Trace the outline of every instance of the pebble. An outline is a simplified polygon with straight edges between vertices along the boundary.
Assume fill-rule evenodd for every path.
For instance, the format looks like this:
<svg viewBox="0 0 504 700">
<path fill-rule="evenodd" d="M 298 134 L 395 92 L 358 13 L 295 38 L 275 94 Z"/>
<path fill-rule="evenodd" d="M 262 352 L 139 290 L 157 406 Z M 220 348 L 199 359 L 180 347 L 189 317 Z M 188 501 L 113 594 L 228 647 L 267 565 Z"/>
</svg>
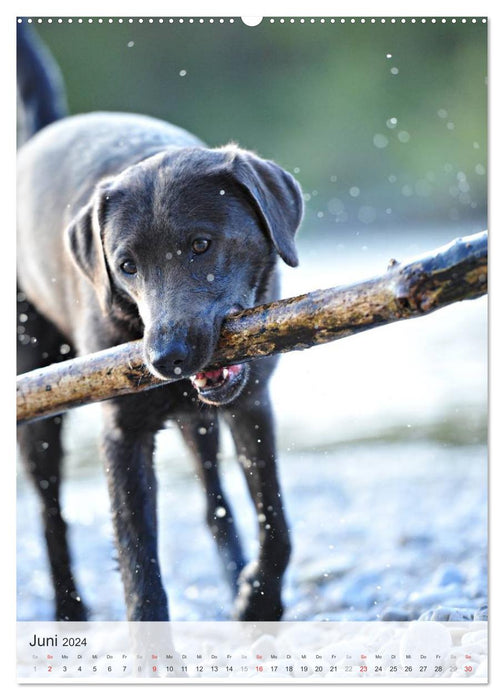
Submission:
<svg viewBox="0 0 504 700">
<path fill-rule="evenodd" d="M 448 621 L 472 621 L 474 618 L 474 611 L 469 609 L 454 609 L 449 613 Z"/>
<path fill-rule="evenodd" d="M 434 586 L 439 586 L 443 587 L 452 584 L 462 584 L 465 582 L 466 578 L 457 566 L 450 564 L 444 564 L 437 569 L 434 575 L 433 580 Z"/>
<path fill-rule="evenodd" d="M 427 625 L 423 625 L 420 621 L 409 625 L 401 638 L 400 649 L 401 658 L 403 665 L 406 661 L 406 654 L 410 654 L 413 657 L 418 657 L 428 649 L 431 656 L 434 657 L 438 653 L 440 657 L 447 653 L 452 646 L 452 639 L 449 630 L 442 623 Z"/>
<path fill-rule="evenodd" d="M 436 608 L 430 609 L 421 614 L 419 618 L 420 621 L 469 621 L 473 620 L 474 614 L 473 610 L 451 608 L 449 607 L 439 606 Z"/>
<path fill-rule="evenodd" d="M 420 591 L 413 591 L 408 598 L 408 602 L 413 604 L 418 608 L 426 608 L 438 604 L 438 605 L 450 598 L 460 597 L 464 597 L 460 586 L 454 582 L 441 587 L 435 586 L 427 587 Z"/>
<path fill-rule="evenodd" d="M 407 621 L 411 620 L 411 615 L 405 610 L 397 608 L 388 608 L 381 614 L 381 620 L 386 621 Z"/>
<path fill-rule="evenodd" d="M 419 547 L 421 548 L 430 546 L 432 543 L 432 537 L 427 534 L 404 534 L 399 541 L 400 546 L 408 546 Z"/>
<path fill-rule="evenodd" d="M 355 555 L 351 554 L 341 554 L 311 562 L 304 567 L 300 577 L 300 581 L 320 584 L 324 584 L 332 580 L 340 578 L 347 574 L 355 565 Z"/>
<path fill-rule="evenodd" d="M 477 621 L 488 621 L 488 605 L 484 604 L 477 610 L 474 616 L 474 620 Z"/>
<path fill-rule="evenodd" d="M 488 632 L 486 626 L 484 628 L 471 631 L 465 633 L 461 639 L 461 646 L 465 647 L 471 645 L 481 645 L 482 651 L 486 651 L 487 643 Z"/>
<path fill-rule="evenodd" d="M 487 579 L 485 575 L 480 575 L 476 580 L 472 582 L 468 589 L 468 593 L 472 598 L 484 597 L 487 593 Z"/>
<path fill-rule="evenodd" d="M 360 610 L 363 609 L 367 610 L 373 604 L 374 596 L 373 592 L 369 588 L 369 586 L 363 587 L 353 581 L 348 581 L 333 588 L 330 592 L 330 598 L 331 602 L 341 608 L 348 608 L 352 609 L 356 608 Z"/>
<path fill-rule="evenodd" d="M 310 619 L 314 612 L 318 607 L 315 603 L 312 596 L 307 595 L 306 597 L 299 600 L 288 607 L 283 619 L 289 621 L 300 621 Z"/>
<path fill-rule="evenodd" d="M 278 652 L 275 639 L 272 635 L 264 634 L 254 642 L 251 646 L 251 650 L 255 658 L 256 657 L 261 656 L 264 658 L 270 658 L 272 654 L 276 654 Z"/>
</svg>

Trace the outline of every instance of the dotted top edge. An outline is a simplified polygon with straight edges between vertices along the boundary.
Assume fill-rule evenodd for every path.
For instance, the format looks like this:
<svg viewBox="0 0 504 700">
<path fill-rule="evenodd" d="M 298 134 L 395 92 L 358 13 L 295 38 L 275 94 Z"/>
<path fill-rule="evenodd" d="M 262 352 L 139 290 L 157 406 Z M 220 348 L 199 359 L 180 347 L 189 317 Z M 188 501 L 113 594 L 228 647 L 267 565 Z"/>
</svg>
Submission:
<svg viewBox="0 0 504 700">
<path fill-rule="evenodd" d="M 458 23 L 465 24 L 487 23 L 487 17 L 356 17 L 264 17 L 262 21 L 268 23 L 291 24 L 298 23 L 303 24 L 326 23 L 333 24 L 337 23 L 344 24 L 383 24 L 387 23 L 394 24 L 444 24 L 449 23 L 454 24 Z M 65 23 L 90 24 L 94 23 L 101 24 L 106 23 L 110 24 L 116 22 L 121 24 L 126 23 L 172 23 L 218 23 L 241 21 L 241 17 L 174 17 L 132 17 L 128 16 L 122 17 L 56 17 L 17 17 L 17 23 L 25 22 L 30 24 L 55 23 L 61 24 Z"/>
</svg>

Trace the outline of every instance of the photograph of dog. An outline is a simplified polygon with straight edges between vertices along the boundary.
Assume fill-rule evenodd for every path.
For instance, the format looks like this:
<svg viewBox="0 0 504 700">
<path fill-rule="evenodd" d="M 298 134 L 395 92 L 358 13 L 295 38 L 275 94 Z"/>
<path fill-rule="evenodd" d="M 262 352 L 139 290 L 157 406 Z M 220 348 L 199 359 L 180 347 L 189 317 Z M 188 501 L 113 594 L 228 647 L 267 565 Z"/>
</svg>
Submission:
<svg viewBox="0 0 504 700">
<path fill-rule="evenodd" d="M 103 447 L 129 620 L 168 620 L 168 605 L 158 564 L 156 520 L 156 484 L 152 465 L 155 434 L 168 418 L 175 420 L 196 459 L 205 485 L 211 526 L 216 507 L 231 511 L 220 486 L 217 464 L 217 410 L 230 424 L 239 456 L 249 464 L 245 471 L 262 533 L 258 561 L 246 567 L 233 520 L 220 519 L 215 537 L 232 586 L 237 592 L 237 616 L 245 620 L 279 620 L 282 614 L 281 584 L 291 548 L 276 473 L 275 436 L 267 383 L 276 362 L 269 360 L 202 373 L 214 351 L 224 317 L 232 312 L 278 299 L 277 261 L 297 266 L 294 236 L 302 218 L 303 202 L 300 188 L 292 176 L 275 164 L 233 145 L 213 150 L 182 129 L 144 116 L 102 113 L 56 119 L 60 94 L 36 40 L 19 24 L 19 67 L 22 105 L 31 124 L 30 138 L 20 153 L 18 175 L 18 251 L 25 264 L 20 270 L 19 283 L 28 305 L 27 332 L 41 340 L 36 346 L 21 346 L 20 372 L 57 361 L 63 343 L 81 355 L 144 337 L 146 364 L 155 375 L 167 379 L 193 372 L 192 380 L 153 390 L 143 397 L 112 399 L 105 408 Z M 55 590 L 58 620 L 84 620 L 85 611 L 73 577 L 58 497 L 61 420 L 50 419 L 20 427 L 20 449 L 36 484 L 49 482 L 42 492 L 45 528 Z M 36 449 L 40 440 L 51 446 L 43 453 Z M 195 397 L 210 407 L 203 414 Z"/>
<path fill-rule="evenodd" d="M 185 47 L 190 27 L 151 22 L 159 41 L 144 47 L 149 25 L 121 34 L 121 57 L 107 46 L 107 26 L 80 26 L 94 42 L 85 58 L 72 45 L 78 26 L 32 26 L 24 19 L 17 22 L 18 145 L 17 201 L 18 305 L 18 374 L 142 338 L 145 365 L 157 378 L 180 381 L 101 403 L 100 458 L 106 479 L 117 562 L 128 621 L 165 621 L 173 618 L 160 538 L 160 492 L 154 458 L 158 434 L 169 423 L 186 445 L 204 494 L 204 514 L 232 600 L 223 617 L 266 622 L 287 619 L 414 619 L 435 609 L 478 611 L 485 605 L 485 491 L 473 490 L 484 467 L 484 310 L 474 302 L 464 322 L 461 313 L 409 328 L 312 351 L 283 359 L 269 358 L 206 371 L 226 316 L 285 297 L 279 276 L 307 261 L 306 291 L 322 285 L 323 268 L 337 270 L 324 287 L 339 284 L 346 267 L 355 280 L 368 274 L 370 257 L 383 270 L 392 255 L 409 255 L 481 229 L 486 215 L 483 178 L 484 112 L 467 112 L 463 126 L 439 99 L 451 79 L 449 69 L 430 90 L 416 75 L 414 56 L 427 56 L 425 36 L 395 39 L 394 29 L 334 25 L 255 27 L 248 46 L 232 26 L 191 26 L 208 40 L 208 64 L 243 85 L 239 70 L 247 69 L 254 100 L 242 107 L 239 96 L 225 103 L 218 85 L 186 89 L 192 65 L 205 60 L 196 41 L 182 64 L 161 32 L 173 32 L 173 40 Z M 75 567 L 80 545 L 72 546 L 62 488 L 65 414 L 18 426 L 19 459 L 41 509 L 43 538 L 51 581 L 51 613 L 44 607 L 28 613 L 68 621 L 92 619 L 95 612 Z M 220 443 L 229 431 L 252 508 L 257 548 L 255 555 L 240 526 L 241 506 L 231 500 L 222 477 Z M 449 40 L 432 30 L 432 61 L 442 62 L 450 46 L 450 62 L 460 61 L 461 76 L 472 65 L 479 79 L 482 34 L 463 35 L 459 26 Z M 163 69 L 175 71 L 192 118 L 181 124 L 170 116 L 172 94 L 161 91 Z M 449 526 L 440 525 L 461 463 L 471 473 Z M 303 83 L 288 66 L 295 59 L 299 75 L 308 65 L 331 66 L 335 77 L 318 70 L 319 85 L 305 81 L 311 98 L 302 103 Z M 144 51 L 135 89 L 118 67 L 137 51 Z M 317 124 L 325 110 L 340 117 L 333 143 Z M 366 74 L 379 69 L 384 76 L 368 110 L 363 95 L 374 89 Z M 338 51 L 356 52 L 355 76 L 345 76 Z M 473 527 L 473 549 L 459 550 L 457 530 Z M 22 571 L 21 600 L 35 594 L 34 579 Z M 446 333 L 456 342 L 463 373 L 449 357 Z M 282 461 L 290 496 L 285 507 L 279 472 Z M 277 424 L 291 420 L 289 437 L 279 441 Z M 228 32 L 225 59 L 220 55 L 218 32 Z M 212 140 L 221 113 L 225 140 Z M 293 586 L 285 581 L 298 546 Z M 339 40 L 319 41 L 321 32 L 338 31 Z M 248 124 L 247 148 L 239 146 L 242 124 Z M 85 98 L 94 109 L 69 109 Z M 269 384 L 284 382 L 272 401 Z M 28 547 L 18 567 L 30 569 Z M 447 92 L 447 100 L 462 106 L 462 97 Z M 337 94 L 339 88 L 353 97 L 342 104 Z M 173 496 L 183 513 L 185 492 Z M 311 455 L 292 446 L 310 442 Z M 464 128 L 464 146 L 453 142 Z M 157 100 L 162 117 L 150 115 Z M 409 69 L 409 84 L 397 91 Z M 235 70 L 230 55 L 243 62 Z"/>
</svg>

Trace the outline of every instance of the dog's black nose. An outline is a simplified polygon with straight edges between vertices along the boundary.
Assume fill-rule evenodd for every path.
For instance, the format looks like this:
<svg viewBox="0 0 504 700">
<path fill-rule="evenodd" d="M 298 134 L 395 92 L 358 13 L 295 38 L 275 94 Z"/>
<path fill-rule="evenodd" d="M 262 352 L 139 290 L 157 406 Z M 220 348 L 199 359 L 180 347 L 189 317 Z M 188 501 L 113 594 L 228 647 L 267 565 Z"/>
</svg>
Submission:
<svg viewBox="0 0 504 700">
<path fill-rule="evenodd" d="M 189 355 L 189 348 L 184 341 L 174 340 L 168 343 L 156 345 L 148 348 L 146 353 L 149 366 L 158 374 L 165 378 L 176 378 L 183 374 L 185 363 Z"/>
</svg>

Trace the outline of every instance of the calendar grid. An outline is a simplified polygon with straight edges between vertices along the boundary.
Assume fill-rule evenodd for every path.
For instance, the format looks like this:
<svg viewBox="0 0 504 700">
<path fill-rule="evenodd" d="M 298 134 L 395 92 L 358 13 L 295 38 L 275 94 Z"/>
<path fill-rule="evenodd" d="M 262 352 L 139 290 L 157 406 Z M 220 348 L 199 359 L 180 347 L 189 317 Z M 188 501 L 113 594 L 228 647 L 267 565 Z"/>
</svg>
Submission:
<svg viewBox="0 0 504 700">
<path fill-rule="evenodd" d="M 18 681 L 22 683 L 39 682 L 159 682 L 163 683 L 234 682 L 279 682 L 364 683 L 374 682 L 487 683 L 487 622 L 315 622 L 251 623 L 230 622 L 208 623 L 177 622 L 171 623 L 45 623 L 19 622 L 18 627 Z"/>
</svg>

